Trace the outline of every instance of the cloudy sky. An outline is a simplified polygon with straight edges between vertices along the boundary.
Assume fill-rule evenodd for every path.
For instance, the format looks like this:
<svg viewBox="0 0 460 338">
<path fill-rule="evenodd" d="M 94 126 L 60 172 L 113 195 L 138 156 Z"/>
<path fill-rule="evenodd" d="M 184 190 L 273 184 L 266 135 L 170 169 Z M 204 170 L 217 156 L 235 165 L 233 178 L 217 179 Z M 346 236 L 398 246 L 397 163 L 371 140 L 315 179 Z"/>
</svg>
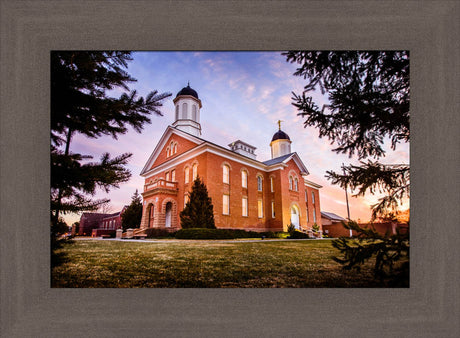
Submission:
<svg viewBox="0 0 460 338">
<path fill-rule="evenodd" d="M 89 139 L 77 134 L 73 139 L 70 149 L 73 152 L 92 155 L 96 160 L 105 152 L 109 152 L 112 157 L 125 152 L 134 153 L 127 168 L 133 173 L 131 180 L 108 194 L 100 192 L 94 198 L 111 198 L 110 212 L 118 212 L 124 205 L 128 205 L 135 190 L 143 191 L 143 180 L 139 174 L 167 126 L 174 122 L 174 105 L 172 101 L 176 94 L 189 82 L 191 87 L 196 90 L 202 102 L 201 116 L 202 138 L 225 147 L 233 141 L 239 139 L 256 147 L 257 160 L 262 161 L 270 159 L 270 142 L 273 135 L 278 130 L 277 121 L 282 119 L 282 129 L 291 137 L 291 150 L 297 152 L 310 172 L 308 179 L 324 186 L 320 191 L 321 210 L 335 213 L 343 217 L 347 216 L 344 190 L 331 184 L 325 177 L 326 171 L 331 170 L 339 171 L 342 163 L 358 163 L 357 159 L 331 152 L 334 147 L 329 140 L 318 138 L 318 130 L 311 127 L 305 128 L 295 107 L 291 105 L 291 92 L 301 93 L 306 82 L 302 78 L 293 76 L 296 66 L 287 62 L 280 52 L 135 52 L 129 65 L 128 72 L 139 81 L 130 85 L 130 89 L 136 89 L 142 97 L 154 89 L 160 92 L 172 92 L 172 96 L 165 100 L 162 108 L 163 116 L 152 116 L 152 123 L 145 126 L 140 134 L 132 130 L 115 140 L 109 137 Z M 370 220 L 370 206 L 377 202 L 378 196 L 370 195 L 363 198 L 349 198 L 351 219 Z M 400 144 L 394 152 L 387 146 L 388 152 L 382 163 L 409 163 L 409 144 Z M 69 215 L 64 217 L 69 225 L 80 219 L 80 215 Z M 313 94 L 319 106 L 328 100 L 318 93 Z"/>
</svg>

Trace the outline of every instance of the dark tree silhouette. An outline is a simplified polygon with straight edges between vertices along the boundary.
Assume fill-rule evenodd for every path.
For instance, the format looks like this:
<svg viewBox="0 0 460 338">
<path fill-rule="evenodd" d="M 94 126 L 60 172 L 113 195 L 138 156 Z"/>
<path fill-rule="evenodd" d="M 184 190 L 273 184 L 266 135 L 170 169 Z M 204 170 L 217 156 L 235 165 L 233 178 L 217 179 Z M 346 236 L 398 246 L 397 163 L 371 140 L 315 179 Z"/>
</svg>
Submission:
<svg viewBox="0 0 460 338">
<path fill-rule="evenodd" d="M 68 51 L 52 51 L 51 56 L 51 218 L 54 223 L 58 222 L 60 214 L 96 209 L 108 199 L 93 200 L 90 196 L 95 194 L 97 188 L 101 188 L 107 192 L 130 178 L 131 174 L 125 167 L 132 154 L 126 153 L 112 158 L 105 152 L 99 162 L 83 163 L 92 157 L 70 152 L 72 136 L 79 133 L 91 138 L 109 135 L 116 139 L 118 135 L 126 133 L 129 125 L 139 133 L 144 124 L 151 122 L 149 117 L 151 113 L 162 115 L 159 109 L 162 105 L 162 100 L 172 94 L 153 91 L 145 97 L 137 97 L 136 91 L 129 92 L 128 84 L 137 81 L 126 72 L 128 62 L 132 60 L 131 52 L 113 51 L 94 52 Z M 124 91 L 118 98 L 110 96 L 108 92 L 115 89 Z"/>
<path fill-rule="evenodd" d="M 302 94 L 293 93 L 293 104 L 298 110 L 300 115 L 305 118 L 304 125 L 318 128 L 320 137 L 325 137 L 338 146 L 333 150 L 338 153 L 345 153 L 351 156 L 356 154 L 361 162 L 360 166 L 350 165 L 342 167 L 344 173 L 328 171 L 327 176 L 333 183 L 344 187 L 348 186 L 359 195 L 363 195 L 367 192 L 373 193 L 378 190 L 387 193 L 373 208 L 373 218 L 386 213 L 392 208 L 397 208 L 402 199 L 410 195 L 410 179 L 409 164 L 382 164 L 378 160 L 386 154 L 382 146 L 386 137 L 391 140 L 391 148 L 395 150 L 399 142 L 410 142 L 409 121 L 410 83 L 409 78 L 409 53 L 405 51 L 292 51 L 283 53 L 288 62 L 300 64 L 294 75 L 302 77 L 308 81 Z M 318 88 L 328 94 L 329 104 L 320 108 L 307 93 Z M 364 162 L 369 156 L 375 159 Z"/>
<path fill-rule="evenodd" d="M 213 211 L 212 199 L 208 196 L 208 192 L 206 186 L 198 176 L 193 184 L 189 199 L 185 207 L 180 213 L 181 225 L 182 228 L 215 228 L 215 224 L 214 220 Z"/>
<path fill-rule="evenodd" d="M 138 192 L 137 188 L 132 198 L 131 204 L 126 208 L 122 216 L 122 226 L 124 231 L 129 228 L 139 228 L 141 222 L 142 214 L 142 199 Z"/>
</svg>

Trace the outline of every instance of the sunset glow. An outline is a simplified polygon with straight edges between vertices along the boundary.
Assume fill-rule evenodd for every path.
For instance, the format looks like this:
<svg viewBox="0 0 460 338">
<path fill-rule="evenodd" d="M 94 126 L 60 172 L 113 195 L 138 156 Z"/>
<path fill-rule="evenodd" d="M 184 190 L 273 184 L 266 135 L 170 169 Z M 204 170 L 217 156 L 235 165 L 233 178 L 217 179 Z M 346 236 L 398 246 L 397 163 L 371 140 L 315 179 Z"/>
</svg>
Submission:
<svg viewBox="0 0 460 338">
<path fill-rule="evenodd" d="M 278 129 L 277 121 L 282 120 L 281 128 L 290 136 L 292 152 L 297 152 L 310 173 L 307 179 L 323 186 L 320 190 L 320 200 L 321 210 L 334 213 L 346 218 L 347 212 L 344 189 L 331 185 L 325 176 L 327 170 L 340 171 L 341 164 L 358 163 L 357 158 L 350 158 L 346 155 L 339 155 L 332 151 L 336 146 L 327 139 L 319 139 L 317 130 L 311 127 L 305 128 L 295 107 L 291 105 L 292 92 L 301 93 L 306 82 L 302 78 L 293 76 L 296 66 L 287 62 L 280 52 L 134 52 L 133 56 L 134 60 L 129 64 L 128 73 L 139 81 L 130 85 L 130 89 L 136 89 L 139 95 L 145 96 L 149 91 L 172 92 L 172 96 L 165 100 L 162 108 L 163 116 L 151 116 L 152 123 L 145 126 L 140 134 L 131 129 L 126 135 L 120 135 L 117 140 L 110 137 L 91 139 L 75 134 L 70 147 L 70 152 L 92 155 L 96 161 L 105 151 L 114 156 L 127 152 L 134 153 L 127 168 L 133 173 L 130 181 L 121 185 L 119 189 L 113 189 L 107 194 L 100 192 L 94 198 L 110 198 L 111 212 L 118 212 L 124 205 L 128 205 L 135 190 L 143 191 L 144 180 L 139 174 L 166 128 L 174 122 L 174 106 L 172 101 L 178 91 L 189 84 L 197 91 L 203 105 L 201 112 L 202 138 L 225 147 L 230 143 L 239 139 L 256 147 L 257 160 L 262 161 L 270 159 L 270 142 L 273 135 Z M 356 198 L 349 192 L 350 216 L 354 220 L 369 221 L 371 214 L 370 206 L 378 202 L 378 195 L 372 195 Z M 385 164 L 409 163 L 409 144 L 399 144 L 395 152 L 390 150 L 389 141 L 386 147 L 387 155 L 380 161 Z M 312 94 L 319 105 L 327 103 L 327 98 L 319 93 Z M 69 225 L 79 220 L 80 215 L 66 215 L 65 220 Z M 410 208 L 407 200 L 401 209 Z M 121 92 L 116 90 L 111 94 L 118 97 Z"/>
</svg>

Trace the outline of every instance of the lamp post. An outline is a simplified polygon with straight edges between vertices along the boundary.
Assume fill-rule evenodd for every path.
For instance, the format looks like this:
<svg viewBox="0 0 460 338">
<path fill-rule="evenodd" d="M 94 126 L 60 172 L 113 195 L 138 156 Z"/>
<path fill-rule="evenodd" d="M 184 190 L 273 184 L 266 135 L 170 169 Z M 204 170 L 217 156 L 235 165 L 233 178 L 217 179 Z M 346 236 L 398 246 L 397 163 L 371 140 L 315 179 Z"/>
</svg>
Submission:
<svg viewBox="0 0 460 338">
<path fill-rule="evenodd" d="M 345 184 L 345 194 L 346 198 L 347 212 L 347 216 L 348 216 L 347 218 L 349 222 L 350 220 L 350 215 L 349 206 L 347 190 L 347 184 Z M 344 164 L 345 163 L 342 163 L 342 167 L 344 175 L 345 175 Z M 352 237 L 352 231 L 350 228 L 349 233 L 350 231 L 350 237 Z"/>
</svg>

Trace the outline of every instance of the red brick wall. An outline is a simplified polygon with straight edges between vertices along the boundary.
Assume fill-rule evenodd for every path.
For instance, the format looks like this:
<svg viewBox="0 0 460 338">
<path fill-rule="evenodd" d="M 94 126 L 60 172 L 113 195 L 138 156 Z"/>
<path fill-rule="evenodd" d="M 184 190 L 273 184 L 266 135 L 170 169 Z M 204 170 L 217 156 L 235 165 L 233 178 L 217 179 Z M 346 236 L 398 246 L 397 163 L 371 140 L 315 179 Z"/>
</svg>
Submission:
<svg viewBox="0 0 460 338">
<path fill-rule="evenodd" d="M 154 163 L 151 167 L 150 169 L 159 165 L 197 146 L 197 144 L 179 136 L 175 134 L 172 134 L 170 138 L 167 141 Z M 167 157 L 167 146 L 168 148 L 171 142 L 177 142 L 177 152 L 171 156 Z"/>
<path fill-rule="evenodd" d="M 290 208 L 294 202 L 300 210 L 300 224 L 305 228 L 310 228 L 313 224 L 313 207 L 310 196 L 309 201 L 310 222 L 307 222 L 305 199 L 305 186 L 300 171 L 294 161 L 289 161 L 287 169 L 270 172 L 265 172 L 244 164 L 209 152 L 205 152 L 184 163 L 177 165 L 173 168 L 167 169 L 170 173 L 174 168 L 178 188 L 177 195 L 172 196 L 177 206 L 177 220 L 181 210 L 183 210 L 185 193 L 190 191 L 193 183 L 192 178 L 192 165 L 197 162 L 198 166 L 197 172 L 206 185 L 213 203 L 215 220 L 217 228 L 242 229 L 260 231 L 280 231 L 285 230 L 290 222 Z M 157 213 L 161 209 L 161 195 L 144 197 L 143 227 L 148 225 L 146 215 L 149 204 L 154 204 Z M 311 190 L 315 191 L 315 206 L 317 214 L 317 224 L 321 225 L 320 215 L 319 194 L 317 189 L 308 188 L 311 197 Z M 294 173 L 298 179 L 298 192 L 289 190 L 289 173 Z M 223 215 L 223 194 L 230 194 L 230 215 Z M 229 184 L 223 183 L 223 164 L 229 165 Z M 248 216 L 242 216 L 242 200 L 243 196 L 248 198 Z M 247 188 L 242 187 L 241 173 L 243 169 L 248 172 Z M 259 219 L 257 203 L 259 199 L 263 199 L 263 217 Z M 158 178 L 165 178 L 165 171 L 148 178 L 144 181 L 148 183 Z M 263 176 L 263 191 L 259 192 L 257 188 L 257 175 Z M 185 185 L 185 169 L 188 165 L 190 169 L 189 183 Z M 275 204 L 275 218 L 272 218 L 271 206 L 272 200 Z M 270 189 L 270 176 L 274 181 L 274 193 Z M 155 163 L 161 163 L 160 156 Z M 183 142 L 178 140 L 178 146 Z M 159 198 L 155 203 L 155 197 Z"/>
</svg>

